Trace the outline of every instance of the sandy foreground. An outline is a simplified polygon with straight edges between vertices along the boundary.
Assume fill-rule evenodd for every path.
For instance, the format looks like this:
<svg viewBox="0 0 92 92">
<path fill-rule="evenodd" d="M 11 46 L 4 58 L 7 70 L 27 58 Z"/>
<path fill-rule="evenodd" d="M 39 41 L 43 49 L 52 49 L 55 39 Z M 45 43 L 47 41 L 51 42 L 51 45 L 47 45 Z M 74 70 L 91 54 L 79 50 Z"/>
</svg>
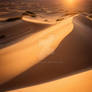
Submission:
<svg viewBox="0 0 92 92">
<path fill-rule="evenodd" d="M 61 92 L 67 92 L 67 91 L 71 92 L 69 91 L 74 92 L 88 92 L 92 91 L 92 85 L 91 87 L 92 83 L 92 69 L 91 71 L 85 72 L 78 74 L 77 74 L 73 76 L 61 79 L 60 79 L 46 83 L 34 86 L 30 86 L 28 87 L 15 90 L 7 91 L 5 92 L 44 92 L 42 91 L 47 92 L 58 92 L 56 91 Z"/>
<path fill-rule="evenodd" d="M 43 24 L 43 29 L 29 36 L 25 39 L 7 47 L 0 50 L 1 64 L 2 64 L 0 72 L 2 76 L 7 76 L 7 73 L 9 77 L 0 77 L 3 82 L 9 80 L 18 75 L 23 71 L 24 73 L 7 83 L 1 86 L 0 88 L 7 92 L 34 92 L 57 92 L 55 91 L 61 92 L 61 91 L 65 92 L 69 91 L 70 92 L 90 92 L 92 89 L 91 90 L 92 80 L 92 70 L 74 75 L 65 78 L 61 78 L 65 76 L 71 75 L 70 73 L 76 74 L 75 73 L 75 72 L 80 70 L 85 71 L 84 69 L 92 66 L 92 50 L 91 52 L 92 47 L 91 36 L 92 36 L 91 32 L 92 28 L 92 21 L 88 19 L 81 15 L 79 16 L 71 17 L 60 22 L 55 25 L 44 25 L 46 26 L 45 28 Z M 7 65 L 3 66 L 5 62 L 9 62 L 8 68 Z M 35 24 L 31 23 L 30 24 L 26 24 L 27 26 L 31 25 L 35 26 Z M 16 72 L 16 66 L 18 64 L 20 65 L 17 69 L 18 72 Z M 24 71 L 29 68 L 31 68 L 29 70 L 25 72 Z M 25 57 L 22 56 L 26 53 Z M 19 58 L 20 62 L 17 62 Z M 12 64 L 11 61 L 15 61 Z M 68 71 L 64 68 L 68 68 Z M 4 72 L 2 74 L 2 71 L 6 71 Z M 13 51 L 16 50 L 16 53 Z M 36 84 L 40 84 L 41 85 L 36 85 Z M 12 91 L 7 91 L 7 90 L 11 90 Z M 37 28 L 39 28 L 42 24 Z M 41 60 L 41 63 L 37 63 L 40 62 Z M 4 41 L 7 42 L 7 40 Z M 26 47 L 26 49 L 23 48 Z M 10 54 L 7 53 L 11 52 L 10 53 Z M 12 58 L 9 57 L 13 56 L 12 57 Z M 8 73 L 5 72 L 7 71 Z M 35 85 L 37 86 L 32 86 Z"/>
</svg>

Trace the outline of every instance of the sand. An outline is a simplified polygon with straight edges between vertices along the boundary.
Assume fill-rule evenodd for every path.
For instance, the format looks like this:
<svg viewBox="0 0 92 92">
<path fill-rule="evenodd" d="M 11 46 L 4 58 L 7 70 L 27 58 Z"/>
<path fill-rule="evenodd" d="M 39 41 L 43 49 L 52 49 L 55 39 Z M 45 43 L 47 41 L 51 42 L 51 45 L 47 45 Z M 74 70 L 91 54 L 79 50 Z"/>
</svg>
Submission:
<svg viewBox="0 0 92 92">
<path fill-rule="evenodd" d="M 15 18 L 19 18 L 23 15 L 22 14 L 21 12 L 4 12 L 6 13 L 2 12 L 4 13 L 0 12 L 0 22 L 3 21 L 5 21 L 9 19 Z"/>
<path fill-rule="evenodd" d="M 88 92 L 92 91 L 92 85 L 91 87 L 92 83 L 92 70 L 90 71 L 89 71 L 81 73 L 68 77 L 61 79 L 60 79 L 53 81 L 38 85 L 34 86 L 28 86 L 24 88 L 14 90 L 6 91 L 7 92 L 58 92 L 56 91 L 61 92 Z"/>
<path fill-rule="evenodd" d="M 44 19 L 43 21 L 43 18 L 39 17 L 33 18 L 30 16 L 26 16 L 28 15 L 24 16 L 23 15 L 22 20 L 27 21 L 33 23 L 34 23 L 47 24 L 56 24 L 56 21 L 52 22 L 49 21 Z"/>
<path fill-rule="evenodd" d="M 16 58 L 13 57 L 15 59 L 11 59 L 14 63 L 13 64 L 15 67 L 17 64 L 21 65 L 22 63 L 26 65 L 26 69 L 28 69 L 31 65 L 34 67 L 30 68 L 30 69 L 6 84 L 1 86 L 4 90 L 18 89 L 20 90 L 10 91 L 11 92 L 21 92 L 19 91 L 28 92 L 26 91 L 36 92 L 40 91 L 41 92 L 56 92 L 57 88 L 58 90 L 58 92 L 64 91 L 62 92 L 67 92 L 67 90 L 73 92 L 89 92 L 89 88 L 91 90 L 92 81 L 91 83 L 90 80 L 92 80 L 92 71 L 90 71 L 78 74 L 75 73 L 77 73 L 91 69 L 92 65 L 92 53 L 91 49 L 92 49 L 91 35 L 92 25 L 92 21 L 88 19 L 82 15 L 78 16 L 72 17 L 62 21 L 62 22 L 47 28 L 41 31 L 36 33 L 30 37 L 20 42 L 19 42 L 14 45 L 1 50 L 0 52 L 2 60 L 10 61 L 9 57 L 11 57 L 9 55 L 13 55 L 11 54 L 10 53 L 7 57 L 8 52 L 13 51 L 14 51 L 13 48 L 20 54 L 17 55 L 21 54 L 21 57 L 16 55 L 17 58 L 21 60 L 21 58 L 23 58 L 23 49 L 21 53 L 19 49 L 21 49 L 26 46 L 31 46 L 24 50 L 24 53 L 28 54 L 24 57 L 25 59 L 19 63 Z M 36 61 L 34 60 L 31 61 L 29 67 L 25 61 L 27 61 L 28 60 L 30 56 L 27 56 L 30 53 L 32 53 L 32 52 L 27 52 L 28 49 L 30 51 L 30 48 L 32 48 L 34 52 L 36 49 L 36 54 L 32 57 L 36 57 L 38 56 L 35 55 L 39 55 L 39 60 L 38 62 L 38 57 L 37 59 Z M 29 40 L 27 42 L 27 39 L 31 39 L 30 42 L 31 44 L 32 42 L 32 46 L 29 44 Z M 38 48 L 38 40 L 40 40 L 39 44 L 41 48 Z M 25 70 L 23 66 L 19 68 L 23 69 L 22 70 L 22 72 Z M 5 56 L 3 56 L 5 53 L 6 57 L 6 59 L 4 59 Z M 80 88 L 79 86 L 83 86 L 85 87 Z M 35 49 L 35 45 L 36 43 L 37 47 Z M 12 75 L 12 71 L 11 70 L 10 75 Z M 16 59 L 16 63 L 13 61 Z M 77 74 L 74 76 L 71 74 Z M 80 80 L 83 83 L 79 83 Z M 37 86 L 33 86 L 32 88 L 32 84 Z M 69 75 L 71 75 L 73 76 L 68 77 Z M 26 43 L 28 45 L 25 45 L 25 41 Z M 41 63 L 37 64 L 36 63 L 40 62 Z M 63 79 L 63 77 L 67 77 L 66 78 Z M 71 88 L 73 85 L 73 91 L 72 88 Z M 16 70 L 15 68 L 13 71 L 13 73 L 15 69 Z M 38 85 L 35 84 L 41 84 L 39 85 Z M 89 85 L 90 86 L 85 86 L 87 85 Z M 39 53 L 40 50 L 41 53 Z M 35 64 L 37 65 L 33 66 Z M 15 76 L 14 74 L 13 77 Z M 46 82 L 48 83 L 43 83 Z M 24 88 L 27 87 L 29 88 Z M 62 88 L 61 86 L 62 84 Z M 76 87 L 77 85 L 77 89 Z"/>
<path fill-rule="evenodd" d="M 31 67 L 38 62 L 39 62 L 49 55 L 50 54 L 57 48 L 59 44 L 64 38 L 67 35 L 71 32 L 73 28 L 72 19 L 74 17 L 70 17 L 72 18 L 67 19 L 67 23 L 65 19 L 63 22 L 62 22 L 56 25 L 53 25 L 53 26 L 46 24 L 47 25 L 42 24 L 38 23 L 40 24 L 35 23 L 25 22 L 22 21 L 22 24 L 21 21 L 17 23 L 11 24 L 13 25 L 8 25 L 6 28 L 4 27 L 1 28 L 1 33 L 7 30 L 8 28 L 7 32 L 5 32 L 8 36 L 8 34 L 10 35 L 7 39 L 1 40 L 1 47 L 6 45 L 6 43 L 8 43 L 7 47 L 1 49 L 0 52 L 0 59 L 1 63 L 0 72 L 0 84 L 1 84 L 9 80 L 18 75 L 26 70 Z M 26 31 L 31 31 L 31 32 L 30 36 L 29 34 L 26 38 L 27 39 L 22 39 L 22 41 L 18 41 L 17 44 L 15 40 L 13 40 L 13 44 L 15 42 L 15 44 L 14 44 L 9 45 L 11 40 L 14 39 L 16 39 L 16 32 L 19 36 L 19 33 L 21 30 L 23 34 Z M 66 24 L 67 28 L 63 28 L 63 32 L 62 30 L 58 30 L 65 26 Z M 15 32 L 15 36 L 13 33 Z M 47 27 L 49 26 L 51 26 L 51 27 Z M 32 32 L 36 32 L 34 33 L 32 33 Z M 12 32 L 13 30 L 14 32 Z M 7 70 L 7 74 L 6 72 Z M 42 30 L 43 29 L 45 30 Z"/>
</svg>

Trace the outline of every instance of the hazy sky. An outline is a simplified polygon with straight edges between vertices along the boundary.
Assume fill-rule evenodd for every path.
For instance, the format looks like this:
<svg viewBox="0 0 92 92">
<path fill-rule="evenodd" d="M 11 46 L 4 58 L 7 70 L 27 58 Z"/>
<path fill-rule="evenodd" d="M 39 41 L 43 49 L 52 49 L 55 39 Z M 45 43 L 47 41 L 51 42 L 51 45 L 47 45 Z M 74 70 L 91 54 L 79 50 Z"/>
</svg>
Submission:
<svg viewBox="0 0 92 92">
<path fill-rule="evenodd" d="M 1 7 L 6 8 L 8 8 L 6 7 L 13 9 L 17 8 L 21 8 L 23 10 L 24 9 L 28 9 L 34 7 L 34 8 L 39 7 L 37 6 L 37 2 L 39 6 L 40 4 L 39 8 L 40 7 L 41 9 L 41 7 L 45 7 L 45 5 L 48 5 L 46 6 L 51 8 L 54 6 L 52 5 L 59 4 L 58 6 L 62 8 L 63 5 L 65 8 L 71 8 L 69 7 L 75 8 L 76 7 L 80 9 L 82 8 L 86 9 L 84 8 L 90 8 L 91 12 L 92 10 L 92 0 L 0 0 L 0 8 L 3 8 Z M 34 4 L 32 7 L 32 3 L 34 2 Z"/>
</svg>

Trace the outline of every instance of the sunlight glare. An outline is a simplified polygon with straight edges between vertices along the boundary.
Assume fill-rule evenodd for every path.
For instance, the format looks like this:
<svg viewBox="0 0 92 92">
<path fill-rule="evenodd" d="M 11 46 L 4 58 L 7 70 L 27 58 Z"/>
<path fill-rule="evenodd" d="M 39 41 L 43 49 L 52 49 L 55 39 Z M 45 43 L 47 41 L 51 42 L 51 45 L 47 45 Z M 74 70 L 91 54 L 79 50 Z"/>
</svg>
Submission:
<svg viewBox="0 0 92 92">
<path fill-rule="evenodd" d="M 77 0 L 64 0 L 63 3 L 64 7 L 69 8 L 75 8 L 77 4 Z"/>
<path fill-rule="evenodd" d="M 68 5 L 69 4 L 73 4 L 75 0 L 67 0 Z"/>
</svg>

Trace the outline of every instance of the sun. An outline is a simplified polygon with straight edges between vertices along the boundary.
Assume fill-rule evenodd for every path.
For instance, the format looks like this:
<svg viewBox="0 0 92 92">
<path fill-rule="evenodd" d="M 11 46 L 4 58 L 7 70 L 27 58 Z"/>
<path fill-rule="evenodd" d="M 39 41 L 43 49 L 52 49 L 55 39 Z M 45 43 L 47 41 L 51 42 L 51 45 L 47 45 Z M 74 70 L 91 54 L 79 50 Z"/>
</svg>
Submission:
<svg viewBox="0 0 92 92">
<path fill-rule="evenodd" d="M 64 0 L 63 3 L 64 6 L 68 8 L 74 8 L 77 4 L 77 0 Z"/>
<path fill-rule="evenodd" d="M 65 0 L 65 3 L 68 5 L 74 5 L 76 2 L 76 0 Z"/>
<path fill-rule="evenodd" d="M 69 4 L 72 4 L 76 1 L 74 0 L 67 0 L 65 1 Z"/>
</svg>

